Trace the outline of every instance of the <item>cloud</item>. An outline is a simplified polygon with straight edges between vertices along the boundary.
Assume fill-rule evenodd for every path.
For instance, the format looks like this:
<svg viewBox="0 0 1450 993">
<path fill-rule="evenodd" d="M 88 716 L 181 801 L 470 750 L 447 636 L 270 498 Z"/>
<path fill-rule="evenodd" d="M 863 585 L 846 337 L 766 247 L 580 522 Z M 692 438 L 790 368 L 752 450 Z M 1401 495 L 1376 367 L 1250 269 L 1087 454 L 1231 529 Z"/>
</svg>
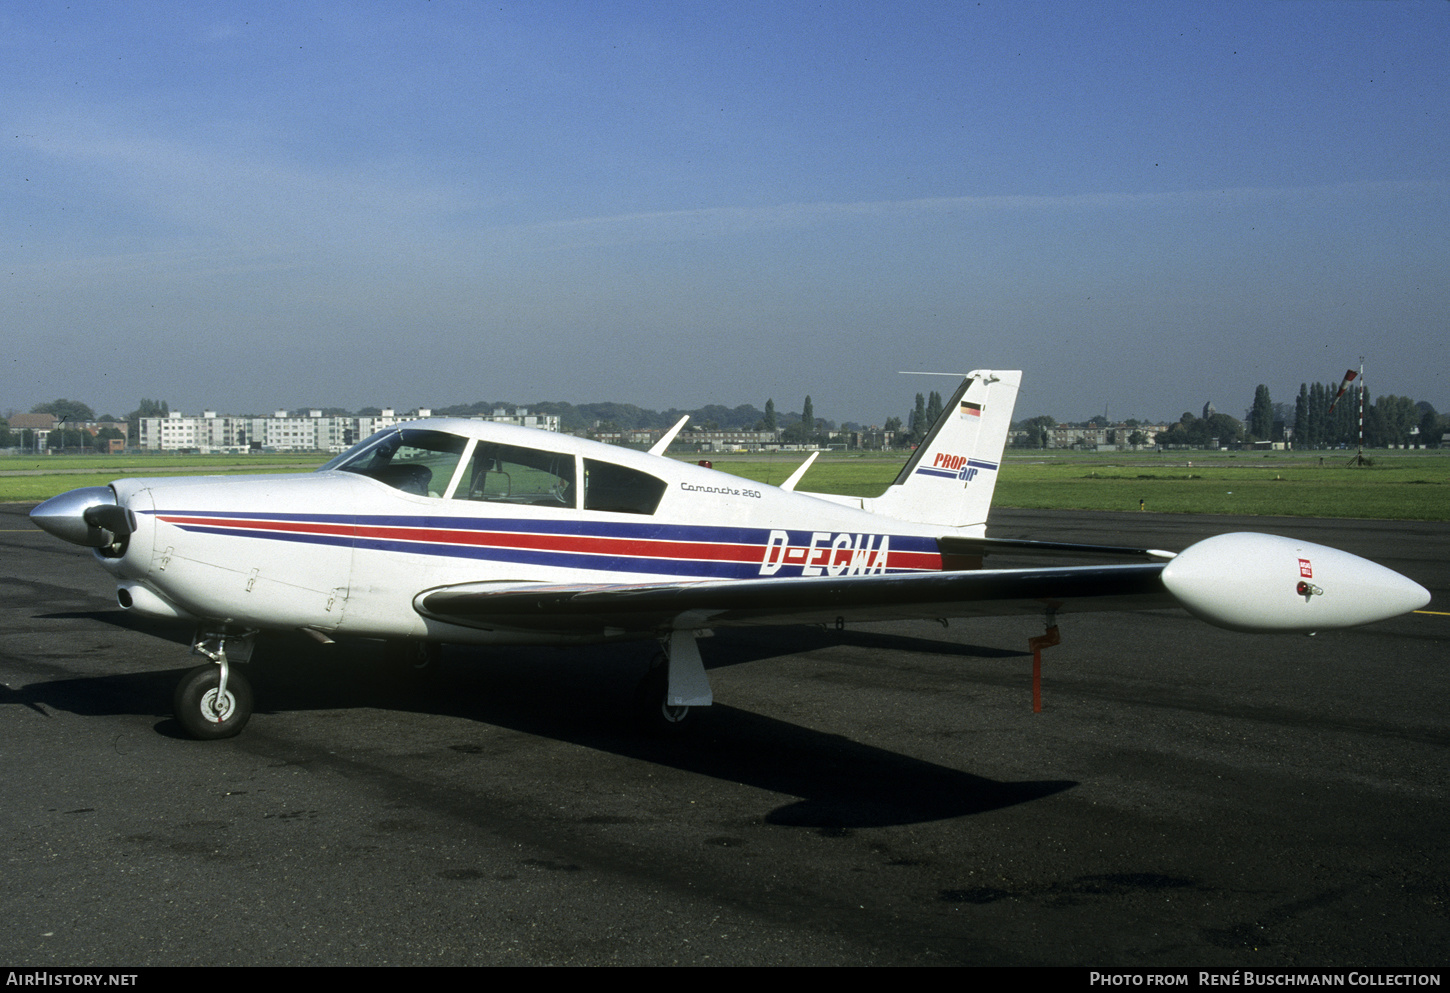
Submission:
<svg viewBox="0 0 1450 993">
<path fill-rule="evenodd" d="M 173 238 L 221 240 L 228 250 L 272 256 L 325 249 L 355 256 L 491 256 L 708 240 L 845 225 L 916 225 L 1008 214 L 1045 218 L 1096 213 L 1138 214 L 1179 210 L 1235 210 L 1270 204 L 1334 203 L 1351 197 L 1398 201 L 1446 196 L 1447 184 L 1430 182 L 1349 183 L 1329 186 L 1046 195 L 957 196 L 894 200 L 796 202 L 755 206 L 726 205 L 561 218 L 546 216 L 558 209 L 541 190 L 508 187 L 482 172 L 442 180 L 442 170 L 461 167 L 399 156 L 391 161 L 343 162 L 289 155 L 281 138 L 262 140 L 253 128 L 212 122 L 183 136 L 135 121 L 121 126 L 62 111 L 9 125 L 15 147 L 39 157 L 56 180 L 30 189 L 84 189 L 94 210 L 111 211 L 117 238 L 134 237 L 137 231 L 169 230 Z"/>
<path fill-rule="evenodd" d="M 229 148 L 224 141 L 209 145 L 142 133 L 114 133 L 80 120 L 59 120 L 47 126 L 14 127 L 16 145 L 43 158 L 53 170 L 48 183 L 37 182 L 35 189 L 87 191 L 89 208 L 109 210 L 132 221 L 132 229 L 149 230 L 159 222 L 191 237 L 203 232 L 251 247 L 370 243 L 386 237 L 399 238 L 441 224 L 445 218 L 474 213 L 482 204 L 461 185 L 429 181 L 414 164 L 404 161 L 366 163 L 352 166 L 306 163 Z"/>
<path fill-rule="evenodd" d="M 497 232 L 556 247 L 604 246 L 649 241 L 678 241 L 862 220 L 896 221 L 965 217 L 1016 212 L 1040 215 L 1069 212 L 1158 210 L 1211 207 L 1226 208 L 1258 204 L 1341 200 L 1348 196 L 1403 200 L 1427 196 L 1446 197 L 1450 183 L 1408 181 L 1404 182 L 1368 182 L 1285 188 L 1240 188 L 1144 193 L 1091 193 L 1050 196 L 1035 195 L 962 196 L 880 201 L 792 203 L 757 207 L 712 207 L 556 220 L 501 229 Z"/>
</svg>

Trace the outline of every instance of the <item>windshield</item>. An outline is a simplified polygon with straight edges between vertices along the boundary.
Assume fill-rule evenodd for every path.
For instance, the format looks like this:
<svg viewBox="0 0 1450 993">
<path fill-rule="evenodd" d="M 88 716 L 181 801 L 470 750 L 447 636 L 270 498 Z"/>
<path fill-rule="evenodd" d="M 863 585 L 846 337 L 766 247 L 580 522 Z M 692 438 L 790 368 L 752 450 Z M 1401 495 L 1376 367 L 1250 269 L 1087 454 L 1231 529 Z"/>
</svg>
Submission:
<svg viewBox="0 0 1450 993">
<path fill-rule="evenodd" d="M 345 463 L 353 461 L 357 455 L 370 449 L 389 436 L 398 432 L 396 428 L 390 427 L 376 432 L 352 446 L 315 470 L 319 472 L 337 469 Z"/>
<path fill-rule="evenodd" d="M 400 490 L 418 495 L 438 497 L 446 493 L 467 443 L 467 439 L 447 432 L 421 429 L 387 429 L 372 436 L 323 466 L 318 471 L 334 470 L 352 472 L 372 478 Z"/>
</svg>

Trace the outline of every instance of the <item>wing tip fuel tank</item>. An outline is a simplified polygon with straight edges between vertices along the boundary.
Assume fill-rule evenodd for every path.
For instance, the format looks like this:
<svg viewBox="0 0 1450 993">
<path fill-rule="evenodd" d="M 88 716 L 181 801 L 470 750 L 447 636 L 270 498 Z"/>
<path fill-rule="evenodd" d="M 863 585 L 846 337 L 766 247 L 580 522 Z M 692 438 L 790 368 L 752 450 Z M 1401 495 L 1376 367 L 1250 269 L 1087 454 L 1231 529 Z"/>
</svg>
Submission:
<svg viewBox="0 0 1450 993">
<path fill-rule="evenodd" d="M 1421 608 L 1431 600 L 1429 592 L 1411 579 L 1359 556 L 1330 547 L 1275 535 L 1243 532 L 1210 537 L 1187 548 L 1164 567 L 1161 582 L 1190 613 L 1217 626 L 1239 631 L 1302 633 L 1350 627 L 1391 618 Z"/>
</svg>

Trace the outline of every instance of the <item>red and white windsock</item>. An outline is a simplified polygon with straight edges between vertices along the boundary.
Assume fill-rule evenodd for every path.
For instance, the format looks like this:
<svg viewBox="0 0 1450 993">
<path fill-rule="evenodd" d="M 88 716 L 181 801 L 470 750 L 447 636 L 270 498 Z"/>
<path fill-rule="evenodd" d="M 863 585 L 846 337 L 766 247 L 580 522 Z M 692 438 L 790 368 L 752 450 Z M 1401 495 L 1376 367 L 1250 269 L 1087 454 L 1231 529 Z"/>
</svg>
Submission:
<svg viewBox="0 0 1450 993">
<path fill-rule="evenodd" d="M 1343 397 L 1352 381 L 1355 380 L 1358 374 L 1355 370 L 1351 369 L 1346 371 L 1344 379 L 1330 406 L 1328 413 L 1332 412 L 1339 399 Z"/>
</svg>

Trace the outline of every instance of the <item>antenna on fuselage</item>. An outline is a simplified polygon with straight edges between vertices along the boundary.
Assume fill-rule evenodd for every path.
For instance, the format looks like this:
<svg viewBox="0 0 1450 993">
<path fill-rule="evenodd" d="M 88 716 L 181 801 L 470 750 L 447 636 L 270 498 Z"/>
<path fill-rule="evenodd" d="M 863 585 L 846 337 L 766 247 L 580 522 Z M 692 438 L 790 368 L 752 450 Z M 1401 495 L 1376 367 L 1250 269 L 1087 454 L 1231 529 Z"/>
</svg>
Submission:
<svg viewBox="0 0 1450 993">
<path fill-rule="evenodd" d="M 797 468 L 793 474 L 783 483 L 778 488 L 785 491 L 793 491 L 800 480 L 809 468 L 820 454 L 819 449 L 810 455 L 801 466 Z"/>
<path fill-rule="evenodd" d="M 689 419 L 688 414 L 683 417 L 671 428 L 648 450 L 648 454 L 662 456 L 670 444 Z"/>
</svg>

